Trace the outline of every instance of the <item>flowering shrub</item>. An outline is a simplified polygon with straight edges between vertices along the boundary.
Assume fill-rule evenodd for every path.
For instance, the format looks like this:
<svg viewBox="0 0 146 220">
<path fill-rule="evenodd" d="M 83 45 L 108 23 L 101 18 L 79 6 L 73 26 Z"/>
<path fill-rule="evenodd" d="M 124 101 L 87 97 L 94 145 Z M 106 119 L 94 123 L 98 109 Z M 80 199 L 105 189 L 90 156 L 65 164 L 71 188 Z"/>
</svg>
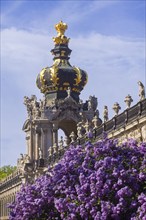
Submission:
<svg viewBox="0 0 146 220">
<path fill-rule="evenodd" d="M 146 160 L 145 156 L 146 150 L 146 144 L 144 143 L 137 147 L 136 141 L 130 140 L 121 146 L 118 146 L 116 140 L 105 139 L 94 144 L 88 143 L 84 146 L 70 146 L 70 148 L 65 154 L 63 158 L 54 169 L 48 171 L 48 174 L 37 179 L 33 185 L 29 185 L 23 186 L 17 195 L 14 203 L 10 205 L 11 210 L 10 215 L 10 220 L 20 220 L 18 219 L 34 220 L 38 219 L 47 220 L 63 219 L 64 220 L 141 220 L 146 220 Z"/>
</svg>

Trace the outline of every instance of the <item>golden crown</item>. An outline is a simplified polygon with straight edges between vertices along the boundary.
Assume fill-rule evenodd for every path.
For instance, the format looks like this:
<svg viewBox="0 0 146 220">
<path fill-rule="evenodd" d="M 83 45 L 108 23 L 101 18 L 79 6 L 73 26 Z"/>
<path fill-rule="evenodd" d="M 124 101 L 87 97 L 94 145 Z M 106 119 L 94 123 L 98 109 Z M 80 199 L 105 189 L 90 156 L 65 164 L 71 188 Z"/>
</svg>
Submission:
<svg viewBox="0 0 146 220">
<path fill-rule="evenodd" d="M 53 37 L 53 40 L 55 44 L 68 44 L 69 40 L 69 38 L 68 38 L 64 35 L 65 31 L 68 27 L 66 23 L 63 23 L 61 20 L 59 23 L 55 25 L 55 28 L 58 34 L 57 37 Z"/>
<path fill-rule="evenodd" d="M 62 22 L 61 20 L 59 23 L 55 25 L 55 28 L 58 33 L 59 36 L 64 35 L 65 30 L 68 28 L 67 24 Z"/>
</svg>

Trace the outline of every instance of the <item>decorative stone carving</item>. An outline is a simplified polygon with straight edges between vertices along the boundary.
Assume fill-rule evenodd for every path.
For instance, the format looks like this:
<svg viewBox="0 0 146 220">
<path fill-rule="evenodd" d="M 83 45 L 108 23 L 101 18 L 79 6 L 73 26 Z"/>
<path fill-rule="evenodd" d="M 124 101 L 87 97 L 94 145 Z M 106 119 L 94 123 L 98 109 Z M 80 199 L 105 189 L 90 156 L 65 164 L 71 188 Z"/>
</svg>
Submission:
<svg viewBox="0 0 146 220">
<path fill-rule="evenodd" d="M 32 162 L 31 161 L 29 155 L 26 154 L 22 155 L 24 154 L 20 154 L 20 157 L 17 161 L 17 165 L 19 168 L 23 168 L 24 164 Z"/>
<path fill-rule="evenodd" d="M 120 105 L 116 102 L 113 106 L 113 110 L 115 111 L 115 115 L 118 115 L 120 109 L 121 109 Z"/>
<path fill-rule="evenodd" d="M 141 130 L 142 136 L 142 141 L 145 142 L 146 142 L 146 125 L 142 126 Z"/>
<path fill-rule="evenodd" d="M 96 129 L 98 126 L 98 118 L 96 114 L 93 118 L 93 121 L 92 119 L 94 129 Z"/>
<path fill-rule="evenodd" d="M 78 138 L 81 138 L 82 136 L 82 122 L 79 122 L 77 125 L 77 134 Z"/>
<path fill-rule="evenodd" d="M 87 120 L 84 126 L 86 131 L 86 135 L 89 131 L 89 121 Z"/>
<path fill-rule="evenodd" d="M 145 99 L 145 88 L 141 81 L 138 81 L 139 89 L 139 93 L 140 101 L 144 99 Z"/>
<path fill-rule="evenodd" d="M 30 118 L 32 114 L 32 107 L 30 99 L 26 96 L 24 96 L 24 105 L 26 105 L 27 109 L 28 117 Z"/>
<path fill-rule="evenodd" d="M 108 121 L 108 107 L 106 106 L 104 106 L 103 115 L 104 122 Z"/>
<path fill-rule="evenodd" d="M 71 132 L 70 137 L 71 139 L 71 143 L 75 142 L 76 138 L 76 136 L 74 132 Z"/>
<path fill-rule="evenodd" d="M 35 95 L 32 95 L 31 98 L 28 98 L 26 95 L 24 98 L 24 104 L 26 105 L 27 109 L 28 117 L 30 118 L 32 117 L 36 119 L 40 117 L 41 112 L 40 111 L 40 106 L 38 101 L 37 103 L 37 99 Z"/>
<path fill-rule="evenodd" d="M 64 138 L 64 147 L 67 147 L 69 143 L 69 139 L 66 135 Z"/>
<path fill-rule="evenodd" d="M 63 145 L 64 141 L 63 142 L 63 137 L 61 135 L 61 139 L 59 141 L 59 149 L 62 150 L 63 149 Z"/>
<path fill-rule="evenodd" d="M 58 151 L 58 145 L 55 143 L 54 142 L 53 149 L 54 149 L 53 153 L 57 153 Z"/>
<path fill-rule="evenodd" d="M 52 156 L 54 152 L 53 146 L 50 146 L 48 150 L 49 157 L 50 156 Z"/>
<path fill-rule="evenodd" d="M 130 108 L 131 104 L 133 101 L 132 97 L 128 94 L 128 96 L 126 96 L 124 101 L 126 104 L 127 108 Z"/>
<path fill-rule="evenodd" d="M 127 141 L 127 135 L 125 134 L 126 135 L 122 135 L 122 136 L 118 138 L 118 144 L 120 145 Z"/>
<path fill-rule="evenodd" d="M 97 104 L 97 98 L 94 96 L 90 96 L 88 102 L 88 110 L 92 110 L 95 111 L 97 107 L 98 102 Z"/>
<path fill-rule="evenodd" d="M 134 130 L 130 132 L 129 131 L 128 138 L 132 138 L 137 140 L 139 142 L 143 141 L 142 140 L 142 136 L 140 128 Z"/>
</svg>

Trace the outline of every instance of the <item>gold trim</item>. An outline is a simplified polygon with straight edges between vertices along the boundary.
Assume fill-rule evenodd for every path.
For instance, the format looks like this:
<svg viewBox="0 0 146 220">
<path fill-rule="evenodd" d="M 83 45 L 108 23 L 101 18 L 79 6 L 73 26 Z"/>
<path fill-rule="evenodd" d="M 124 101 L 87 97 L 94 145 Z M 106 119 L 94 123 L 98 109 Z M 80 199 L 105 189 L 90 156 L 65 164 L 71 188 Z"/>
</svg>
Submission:
<svg viewBox="0 0 146 220">
<path fill-rule="evenodd" d="M 54 86 L 57 86 L 58 84 L 59 77 L 58 79 L 57 75 L 58 67 L 55 65 L 51 67 L 50 70 L 51 79 L 49 79 L 53 82 Z"/>
<path fill-rule="evenodd" d="M 81 82 L 81 77 L 82 77 L 80 69 L 77 67 L 73 67 L 74 71 L 75 69 L 76 75 L 76 80 L 75 78 L 76 83 L 73 85 L 76 86 Z"/>
<path fill-rule="evenodd" d="M 45 74 L 46 68 L 43 68 L 40 73 L 40 81 L 43 86 L 45 85 L 44 72 Z"/>
</svg>

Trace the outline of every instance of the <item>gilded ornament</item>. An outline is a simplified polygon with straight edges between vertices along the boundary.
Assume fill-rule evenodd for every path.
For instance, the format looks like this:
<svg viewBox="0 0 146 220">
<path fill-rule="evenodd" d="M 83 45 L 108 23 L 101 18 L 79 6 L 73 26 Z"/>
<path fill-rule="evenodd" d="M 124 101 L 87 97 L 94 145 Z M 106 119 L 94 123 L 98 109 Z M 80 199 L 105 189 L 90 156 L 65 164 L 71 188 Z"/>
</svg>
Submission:
<svg viewBox="0 0 146 220">
<path fill-rule="evenodd" d="M 64 86 L 68 86 L 71 85 L 67 82 L 64 82 L 63 84 Z"/>
<path fill-rule="evenodd" d="M 54 64 L 53 62 L 53 66 L 58 66 L 60 64 L 61 60 L 62 59 L 55 59 Z"/>
<path fill-rule="evenodd" d="M 69 38 L 68 38 L 64 35 L 65 31 L 67 28 L 67 24 L 62 22 L 61 20 L 59 23 L 55 25 L 55 28 L 58 34 L 57 37 L 54 37 L 53 40 L 55 44 L 68 44 L 69 40 Z"/>
<path fill-rule="evenodd" d="M 76 86 L 81 82 L 81 76 L 82 78 L 81 73 L 81 72 L 79 68 L 77 67 L 73 67 L 74 71 L 75 69 L 76 74 L 76 78 L 75 79 L 76 83 L 73 85 Z"/>
<path fill-rule="evenodd" d="M 61 51 L 61 56 L 65 56 L 65 52 L 67 51 Z"/>
<path fill-rule="evenodd" d="M 40 73 L 40 81 L 42 85 L 45 85 L 44 72 L 45 74 L 46 68 L 43 68 Z"/>
<path fill-rule="evenodd" d="M 58 67 L 55 65 L 51 67 L 50 70 L 51 74 L 50 72 L 51 78 L 51 80 L 55 86 L 59 84 L 58 83 L 59 78 L 57 76 Z"/>
<path fill-rule="evenodd" d="M 68 27 L 66 23 L 63 23 L 61 20 L 59 23 L 55 25 L 55 28 L 58 33 L 58 36 L 60 36 L 64 35 L 65 31 Z"/>
<path fill-rule="evenodd" d="M 61 60 L 62 67 L 63 66 L 68 66 L 67 63 L 68 65 L 67 60 Z"/>
</svg>

